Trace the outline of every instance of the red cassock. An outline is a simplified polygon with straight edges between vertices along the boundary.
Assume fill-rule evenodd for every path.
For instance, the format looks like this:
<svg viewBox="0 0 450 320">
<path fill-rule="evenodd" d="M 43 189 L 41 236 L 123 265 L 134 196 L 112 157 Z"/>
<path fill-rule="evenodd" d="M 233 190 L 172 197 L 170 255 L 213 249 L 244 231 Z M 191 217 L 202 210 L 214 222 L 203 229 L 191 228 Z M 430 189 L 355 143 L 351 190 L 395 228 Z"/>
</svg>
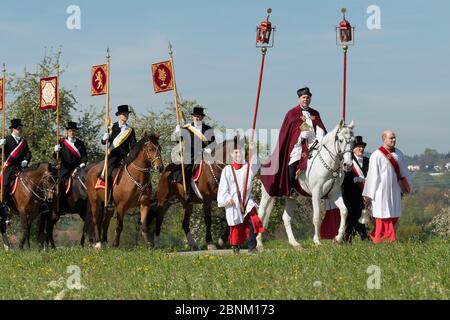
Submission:
<svg viewBox="0 0 450 320">
<path fill-rule="evenodd" d="M 269 164 L 264 165 L 261 170 L 261 180 L 266 190 L 270 196 L 277 197 L 289 195 L 288 171 L 288 167 L 290 156 L 295 144 L 297 143 L 301 132 L 300 125 L 303 124 L 301 107 L 298 105 L 287 112 L 287 113 L 280 129 L 279 137 L 277 147 L 271 157 Z M 326 130 L 321 120 L 319 112 L 311 108 L 307 110 L 310 113 L 315 131 L 317 125 L 326 132 Z M 278 167 L 275 174 L 264 174 L 264 171 L 269 170 L 265 168 L 273 165 Z"/>
<path fill-rule="evenodd" d="M 391 242 L 396 241 L 395 226 L 399 218 L 375 218 L 375 225 L 373 230 L 370 234 L 371 240 L 375 243 L 387 242 Z"/>
</svg>

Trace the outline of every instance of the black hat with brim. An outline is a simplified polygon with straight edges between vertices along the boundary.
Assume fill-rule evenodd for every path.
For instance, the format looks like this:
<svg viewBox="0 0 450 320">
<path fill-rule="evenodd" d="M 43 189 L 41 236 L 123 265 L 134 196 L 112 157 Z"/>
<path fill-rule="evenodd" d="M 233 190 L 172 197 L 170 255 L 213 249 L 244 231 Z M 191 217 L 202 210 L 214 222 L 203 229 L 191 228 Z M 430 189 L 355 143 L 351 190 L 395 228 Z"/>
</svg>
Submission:
<svg viewBox="0 0 450 320">
<path fill-rule="evenodd" d="M 19 127 L 23 127 L 22 122 L 21 124 L 21 119 L 12 119 L 11 122 L 11 127 L 10 125 L 9 129 L 15 128 L 15 129 Z"/>
<path fill-rule="evenodd" d="M 133 112 L 129 109 L 129 105 L 121 105 L 117 107 L 117 111 L 115 115 L 118 116 L 120 114 L 125 113 L 129 113 Z"/>
<path fill-rule="evenodd" d="M 194 107 L 192 112 L 191 115 L 196 116 L 205 116 L 204 112 L 204 108 L 200 107 Z"/>
<path fill-rule="evenodd" d="M 66 130 L 72 129 L 73 130 L 79 130 L 78 126 L 77 128 L 77 123 L 75 122 L 69 121 L 66 127 Z"/>
<path fill-rule="evenodd" d="M 366 147 L 367 143 L 364 142 L 362 136 L 356 136 L 355 139 L 354 143 L 354 147 L 361 145 L 364 147 Z"/>
</svg>

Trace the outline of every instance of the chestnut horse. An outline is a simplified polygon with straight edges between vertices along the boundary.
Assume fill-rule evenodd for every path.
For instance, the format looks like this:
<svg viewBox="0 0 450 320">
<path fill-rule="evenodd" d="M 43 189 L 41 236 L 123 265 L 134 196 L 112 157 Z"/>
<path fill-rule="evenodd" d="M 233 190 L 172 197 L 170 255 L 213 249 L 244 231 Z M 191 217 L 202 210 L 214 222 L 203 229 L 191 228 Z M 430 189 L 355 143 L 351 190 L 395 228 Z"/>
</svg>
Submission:
<svg viewBox="0 0 450 320">
<path fill-rule="evenodd" d="M 153 167 L 161 172 L 163 167 L 159 142 L 159 135 L 155 134 L 149 135 L 145 133 L 143 138 L 135 145 L 125 160 L 121 168 L 123 170 L 117 180 L 112 190 L 111 200 L 117 213 L 117 222 L 115 238 L 113 244 L 114 247 L 119 246 L 120 237 L 123 227 L 123 221 L 126 211 L 135 207 L 139 207 L 140 212 L 141 228 L 145 246 L 148 246 L 148 236 L 147 217 L 149 209 L 152 188 L 151 183 L 151 171 Z M 101 161 L 88 170 L 86 174 L 86 185 L 89 202 L 94 241 L 96 248 L 101 248 L 102 244 L 107 242 L 107 234 L 109 225 L 113 212 L 104 208 L 105 200 L 105 189 L 95 190 L 94 187 L 98 177 L 98 173 L 102 170 L 104 162 Z M 115 177 L 117 170 L 114 170 L 111 176 Z M 108 182 L 112 184 L 113 180 Z"/>
<path fill-rule="evenodd" d="M 204 159 L 203 167 L 197 183 L 198 189 L 203 199 L 199 198 L 195 193 L 191 196 L 191 200 L 186 202 L 184 196 L 184 190 L 182 181 L 174 181 L 171 177 L 173 173 L 173 164 L 168 166 L 160 177 L 156 194 L 157 203 L 150 208 L 151 212 L 149 223 L 156 216 L 155 238 L 154 242 L 155 248 L 160 248 L 160 233 L 164 215 L 172 204 L 179 202 L 183 205 L 184 211 L 184 218 L 182 224 L 188 244 L 192 250 L 198 250 L 197 244 L 190 231 L 190 219 L 192 212 L 193 204 L 203 204 L 203 211 L 206 228 L 206 232 L 205 239 L 209 250 L 216 249 L 212 239 L 211 230 L 211 203 L 217 200 L 217 195 L 220 177 L 223 169 L 229 161 L 232 153 L 233 141 L 231 140 L 217 144 L 212 153 L 212 159 Z M 171 201 L 175 197 L 177 201 Z M 191 183 L 190 181 L 185 183 Z"/>
<path fill-rule="evenodd" d="M 22 250 L 26 241 L 27 247 L 30 248 L 30 231 L 32 223 L 36 217 L 40 214 L 41 205 L 52 200 L 54 187 L 56 182 L 56 172 L 53 166 L 49 163 L 39 163 L 34 166 L 18 173 L 18 184 L 13 195 L 9 195 L 10 199 L 8 204 L 11 211 L 19 215 L 23 232 L 19 247 Z M 7 239 L 5 226 L 1 226 L 1 232 L 6 250 L 9 245 Z M 43 246 L 43 231 L 41 226 L 39 232 L 39 238 Z"/>
</svg>

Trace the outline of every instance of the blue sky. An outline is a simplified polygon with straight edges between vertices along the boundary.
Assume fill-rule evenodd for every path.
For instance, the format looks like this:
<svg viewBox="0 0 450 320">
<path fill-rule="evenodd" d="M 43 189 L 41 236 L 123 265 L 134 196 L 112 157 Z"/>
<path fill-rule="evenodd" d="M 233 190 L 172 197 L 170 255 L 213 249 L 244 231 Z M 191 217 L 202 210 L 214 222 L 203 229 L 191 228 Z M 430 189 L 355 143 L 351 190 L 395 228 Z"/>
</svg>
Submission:
<svg viewBox="0 0 450 320">
<path fill-rule="evenodd" d="M 195 99 L 206 108 L 209 115 L 228 128 L 247 128 L 251 126 L 261 54 L 254 44 L 256 25 L 264 18 L 267 7 L 273 8 L 271 21 L 276 25 L 275 47 L 267 53 L 257 128 L 279 128 L 286 112 L 297 103 L 296 89 L 308 85 L 313 93 L 312 106 L 319 110 L 329 131 L 336 125 L 341 115 L 342 87 L 342 50 L 335 45 L 335 25 L 341 20 L 340 7 L 348 8 L 347 18 L 356 28 L 356 46 L 349 49 L 347 83 L 347 120 L 356 120 L 356 134 L 363 135 L 369 152 L 379 146 L 381 132 L 389 127 L 397 132 L 399 148 L 409 155 L 420 153 L 428 146 L 442 152 L 450 152 L 450 59 L 449 22 L 450 1 L 324 1 L 213 0 L 169 1 L 50 1 L 44 6 L 40 2 L 3 0 L 2 5 L 0 62 L 5 62 L 9 72 L 21 73 L 24 67 L 34 68 L 49 48 L 62 46 L 62 63 L 68 68 L 60 83 L 74 92 L 82 108 L 91 105 L 101 108 L 104 104 L 103 97 L 91 97 L 89 90 L 90 66 L 104 62 L 106 47 L 111 49 L 111 109 L 120 104 L 131 104 L 140 115 L 152 110 L 162 110 L 173 97 L 170 93 L 154 95 L 150 72 L 151 64 L 168 58 L 167 47 L 169 40 L 173 45 L 178 88 L 183 99 Z M 81 10 L 81 30 L 69 30 L 66 26 L 68 5 L 78 5 Z M 381 30 L 369 30 L 365 24 L 370 15 L 366 11 L 369 5 L 378 5 L 381 11 Z"/>
</svg>

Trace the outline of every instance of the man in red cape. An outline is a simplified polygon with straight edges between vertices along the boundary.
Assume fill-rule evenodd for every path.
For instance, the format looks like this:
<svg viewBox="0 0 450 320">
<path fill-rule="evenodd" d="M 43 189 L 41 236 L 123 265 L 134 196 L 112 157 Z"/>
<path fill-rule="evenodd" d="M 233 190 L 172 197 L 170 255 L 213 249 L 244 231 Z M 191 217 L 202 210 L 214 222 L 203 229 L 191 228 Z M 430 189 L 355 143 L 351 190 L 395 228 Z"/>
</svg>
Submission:
<svg viewBox="0 0 450 320">
<path fill-rule="evenodd" d="M 265 165 L 262 169 L 261 174 L 261 180 L 265 188 L 269 195 L 275 197 L 295 195 L 295 183 L 296 177 L 300 171 L 306 170 L 307 162 L 310 148 L 318 143 L 315 141 L 320 141 L 326 133 L 326 129 L 322 122 L 319 112 L 309 107 L 312 95 L 308 87 L 298 89 L 299 104 L 287 112 L 280 129 L 279 137 L 277 146 L 270 159 L 270 163 Z"/>
</svg>

